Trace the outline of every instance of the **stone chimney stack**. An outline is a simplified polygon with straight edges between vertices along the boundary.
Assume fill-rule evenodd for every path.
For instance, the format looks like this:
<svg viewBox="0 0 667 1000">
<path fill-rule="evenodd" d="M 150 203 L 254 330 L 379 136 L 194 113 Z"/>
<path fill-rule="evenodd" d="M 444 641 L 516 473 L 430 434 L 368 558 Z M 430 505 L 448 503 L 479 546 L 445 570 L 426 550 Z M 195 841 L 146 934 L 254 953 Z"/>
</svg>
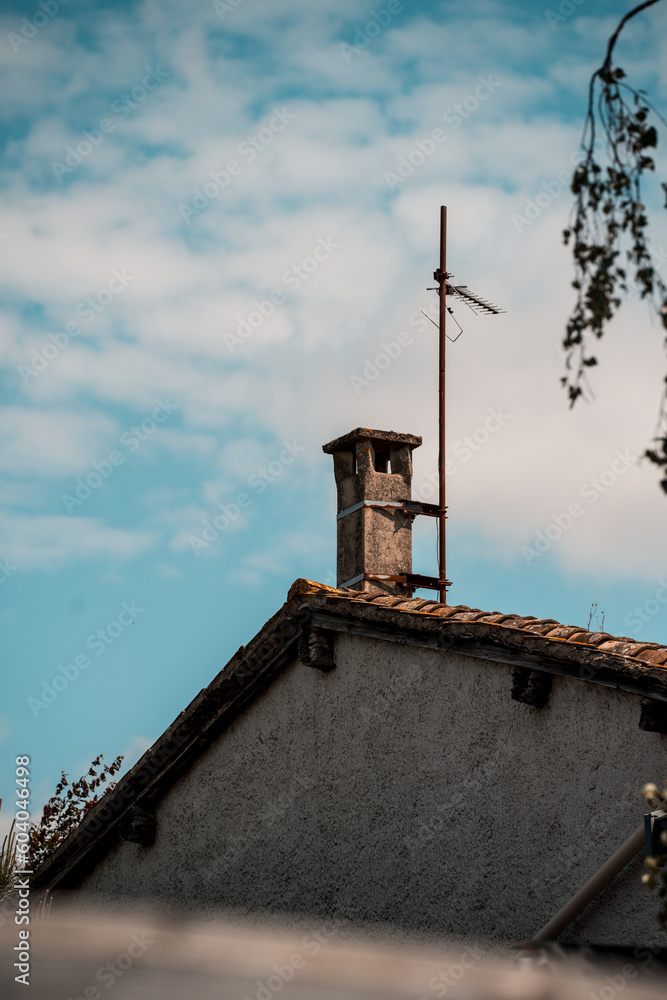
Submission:
<svg viewBox="0 0 667 1000">
<path fill-rule="evenodd" d="M 414 514 L 407 509 L 411 498 L 412 466 L 412 450 L 422 444 L 421 437 L 387 431 L 359 428 L 324 445 L 323 452 L 333 455 L 338 498 L 337 544 L 337 585 L 361 590 L 380 589 L 390 594 L 410 596 L 413 588 L 402 581 L 390 578 L 412 573 L 412 522 Z"/>
</svg>

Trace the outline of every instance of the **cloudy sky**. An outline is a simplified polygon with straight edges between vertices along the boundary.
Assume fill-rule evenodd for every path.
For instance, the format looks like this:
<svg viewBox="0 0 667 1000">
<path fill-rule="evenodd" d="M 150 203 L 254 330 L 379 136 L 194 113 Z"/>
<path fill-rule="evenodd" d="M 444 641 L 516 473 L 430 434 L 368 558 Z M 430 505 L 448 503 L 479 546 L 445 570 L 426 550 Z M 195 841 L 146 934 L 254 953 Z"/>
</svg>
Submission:
<svg viewBox="0 0 667 1000">
<path fill-rule="evenodd" d="M 372 7 L 364 0 L 205 0 L 3 2 L 0 23 L 2 103 L 1 211 L 0 618 L 3 677 L 0 790 L 11 804 L 14 755 L 31 755 L 35 810 L 51 794 L 61 768 L 77 778 L 98 753 L 132 762 L 282 603 L 295 577 L 335 583 L 335 493 L 331 464 L 320 445 L 359 425 L 421 434 L 425 445 L 415 453 L 415 495 L 433 500 L 437 421 L 437 332 L 419 316 L 433 307 L 440 204 L 449 210 L 449 267 L 457 280 L 504 307 L 506 314 L 487 319 L 455 306 L 464 334 L 448 355 L 449 549 L 450 602 L 586 625 L 594 604 L 607 632 L 667 642 L 667 504 L 653 468 L 637 461 L 654 431 L 665 361 L 660 330 L 640 301 L 629 301 L 601 345 L 590 401 L 569 412 L 559 381 L 564 364 L 559 345 L 572 300 L 570 259 L 559 238 L 572 205 L 566 182 L 577 160 L 587 81 L 628 2 L 584 0 L 575 3 L 403 0 Z M 667 93 L 667 5 L 660 5 L 629 25 L 618 48 L 618 61 L 664 110 Z M 417 523 L 414 570 L 435 574 L 434 525 Z M 646 198 L 656 210 L 653 257 L 667 275 L 667 233 L 657 189 Z"/>
</svg>

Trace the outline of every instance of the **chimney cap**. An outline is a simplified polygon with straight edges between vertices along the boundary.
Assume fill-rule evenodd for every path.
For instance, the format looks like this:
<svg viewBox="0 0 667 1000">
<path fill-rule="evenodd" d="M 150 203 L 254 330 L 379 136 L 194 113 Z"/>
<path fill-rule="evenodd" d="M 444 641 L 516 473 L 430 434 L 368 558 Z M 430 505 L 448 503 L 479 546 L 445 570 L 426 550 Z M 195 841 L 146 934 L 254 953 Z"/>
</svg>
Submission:
<svg viewBox="0 0 667 1000">
<path fill-rule="evenodd" d="M 357 442 L 363 440 L 369 440 L 383 442 L 396 445 L 409 445 L 414 448 L 422 445 L 422 437 L 414 435 L 359 427 L 350 432 L 323 445 L 322 450 L 327 454 L 332 454 L 336 452 L 350 449 Z"/>
</svg>

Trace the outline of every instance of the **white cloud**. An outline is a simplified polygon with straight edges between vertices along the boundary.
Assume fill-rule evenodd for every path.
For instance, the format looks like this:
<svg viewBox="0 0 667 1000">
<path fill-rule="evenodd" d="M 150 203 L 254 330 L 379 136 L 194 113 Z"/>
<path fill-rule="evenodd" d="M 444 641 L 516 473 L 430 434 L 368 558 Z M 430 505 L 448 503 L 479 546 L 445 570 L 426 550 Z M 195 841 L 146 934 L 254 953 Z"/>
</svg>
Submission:
<svg viewBox="0 0 667 1000">
<path fill-rule="evenodd" d="M 230 582 L 252 589 L 260 589 L 270 574 L 280 575 L 284 573 L 285 565 L 296 556 L 306 556 L 323 550 L 323 539 L 308 532 L 301 531 L 297 532 L 292 531 L 272 540 L 259 551 L 249 552 L 241 558 L 240 563 L 228 574 Z M 320 581 L 329 585 L 335 585 L 335 567 L 331 566 L 327 579 Z"/>
<path fill-rule="evenodd" d="M 116 429 L 113 421 L 100 410 L 73 412 L 8 406 L 0 409 L 0 471 L 19 476 L 31 475 L 37 478 L 48 478 L 57 475 L 75 474 L 87 468 L 93 460 L 101 458 L 102 442 L 110 442 Z"/>
<path fill-rule="evenodd" d="M 111 563 L 124 561 L 136 557 L 151 547 L 157 540 L 155 533 L 137 529 L 111 528 L 95 518 L 36 514 L 35 516 L 0 513 L 0 551 L 20 572 L 35 568 L 52 569 L 73 560 L 98 558 L 102 557 Z"/>
<path fill-rule="evenodd" d="M 161 562 L 156 564 L 155 571 L 158 575 L 164 579 L 171 580 L 176 580 L 182 578 L 183 574 L 182 571 L 175 567 L 166 563 Z"/>
<path fill-rule="evenodd" d="M 609 19 L 573 15 L 556 60 L 549 25 L 510 19 L 499 4 L 475 8 L 485 26 L 451 12 L 448 24 L 436 23 L 428 11 L 399 18 L 348 66 L 338 48 L 369 15 L 362 1 L 348 0 L 325 12 L 304 1 L 243 3 L 222 25 L 211 5 L 197 15 L 175 0 L 138 7 L 129 39 L 119 12 L 104 13 L 99 51 L 87 51 L 74 41 L 71 19 L 61 18 L 0 71 L 27 116 L 42 114 L 10 145 L 4 179 L 3 230 L 11 233 L 12 252 L 3 257 L 10 303 L 0 331 L 4 361 L 20 401 L 0 412 L 4 470 L 27 481 L 79 472 L 101 456 L 120 429 L 118 406 L 142 416 L 164 392 L 174 395 L 184 427 L 165 427 L 161 439 L 168 450 L 201 458 L 192 491 L 153 517 L 183 547 L 226 483 L 242 482 L 259 439 L 298 436 L 309 446 L 303 468 L 321 468 L 320 443 L 359 424 L 422 432 L 426 444 L 416 458 L 417 473 L 433 464 L 436 420 L 435 332 L 415 333 L 413 345 L 358 396 L 349 381 L 426 303 L 436 260 L 438 206 L 448 203 L 450 267 L 458 279 L 507 308 L 508 316 L 478 321 L 454 303 L 466 334 L 450 351 L 449 435 L 454 442 L 477 427 L 489 406 L 505 405 L 512 420 L 451 482 L 451 531 L 460 523 L 496 540 L 496 550 L 506 558 L 620 448 L 641 452 L 653 427 L 662 358 L 658 332 L 636 338 L 645 316 L 632 305 L 601 347 L 606 364 L 594 375 L 599 401 L 570 415 L 558 383 L 561 367 L 557 347 L 571 301 L 569 259 L 559 240 L 571 202 L 566 191 L 519 233 L 511 220 L 562 170 L 571 168 L 580 133 L 580 115 L 544 109 L 582 94 L 587 53 L 600 50 Z M 627 475 L 558 546 L 565 565 L 619 575 L 654 572 L 664 508 L 649 469 Z M 95 553 L 132 555 L 150 547 L 153 536 L 147 531 L 113 529 L 89 518 L 81 522 L 39 513 L 18 523 L 17 561 L 42 566 Z M 110 100 L 139 80 L 150 56 L 171 74 L 62 184 L 46 190 L 33 179 L 104 114 Z M 123 266 L 136 277 L 40 375 L 23 387 L 15 369 Z M 237 152 L 240 142 L 266 124 L 274 106 L 288 107 L 297 117 L 187 226 L 177 209 Z M 447 130 L 447 141 L 392 194 L 383 175 L 436 126 Z M 224 338 L 277 287 L 287 298 L 232 354 Z M 330 235 L 341 246 L 295 289 L 286 288 L 283 275 Z M 502 82 L 456 129 L 442 121 L 443 112 L 474 93 L 480 74 Z M 232 47 L 247 34 L 268 48 L 262 75 Z M 546 64 L 537 77 L 517 54 L 528 51 Z M 21 312 L 28 302 L 43 308 L 44 321 Z M 213 458 L 224 438 L 222 473 Z"/>
</svg>

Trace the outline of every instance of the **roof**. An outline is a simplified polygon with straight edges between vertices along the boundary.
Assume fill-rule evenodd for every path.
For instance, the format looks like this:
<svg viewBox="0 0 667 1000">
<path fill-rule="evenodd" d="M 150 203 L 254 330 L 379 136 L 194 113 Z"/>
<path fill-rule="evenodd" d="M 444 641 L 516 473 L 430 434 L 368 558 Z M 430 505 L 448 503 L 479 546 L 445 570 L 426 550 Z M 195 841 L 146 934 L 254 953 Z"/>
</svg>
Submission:
<svg viewBox="0 0 667 1000">
<path fill-rule="evenodd" d="M 384 592 L 374 591 L 363 592 L 351 590 L 339 590 L 306 580 L 297 580 L 290 591 L 290 596 L 327 593 L 357 603 L 432 616 L 453 621 L 501 625 L 505 628 L 520 629 L 529 633 L 578 645 L 592 646 L 602 651 L 614 653 L 656 666 L 667 666 L 667 647 L 656 643 L 640 642 L 628 637 L 616 637 L 604 632 L 591 632 L 579 626 L 562 625 L 553 619 L 540 619 L 530 616 L 521 616 L 499 612 L 487 612 L 462 605 L 452 606 L 442 604 L 434 600 L 409 598 L 388 595 Z"/>
<path fill-rule="evenodd" d="M 667 647 L 654 643 L 645 643 L 547 620 L 441 604 L 435 601 L 391 596 L 383 592 L 336 589 L 301 578 L 291 586 L 285 605 L 269 620 L 251 642 L 239 650 L 146 753 L 86 814 L 79 827 L 46 859 L 33 878 L 34 887 L 65 888 L 73 886 L 120 838 L 144 843 L 132 831 L 150 824 L 150 812 L 170 787 L 297 654 L 309 666 L 327 670 L 333 666 L 331 637 L 340 632 L 453 652 L 508 664 L 528 677 L 559 675 L 632 693 L 658 712 L 658 725 L 648 724 L 641 727 L 661 732 L 667 700 Z M 518 696 L 534 706 L 545 703 Z"/>
</svg>

